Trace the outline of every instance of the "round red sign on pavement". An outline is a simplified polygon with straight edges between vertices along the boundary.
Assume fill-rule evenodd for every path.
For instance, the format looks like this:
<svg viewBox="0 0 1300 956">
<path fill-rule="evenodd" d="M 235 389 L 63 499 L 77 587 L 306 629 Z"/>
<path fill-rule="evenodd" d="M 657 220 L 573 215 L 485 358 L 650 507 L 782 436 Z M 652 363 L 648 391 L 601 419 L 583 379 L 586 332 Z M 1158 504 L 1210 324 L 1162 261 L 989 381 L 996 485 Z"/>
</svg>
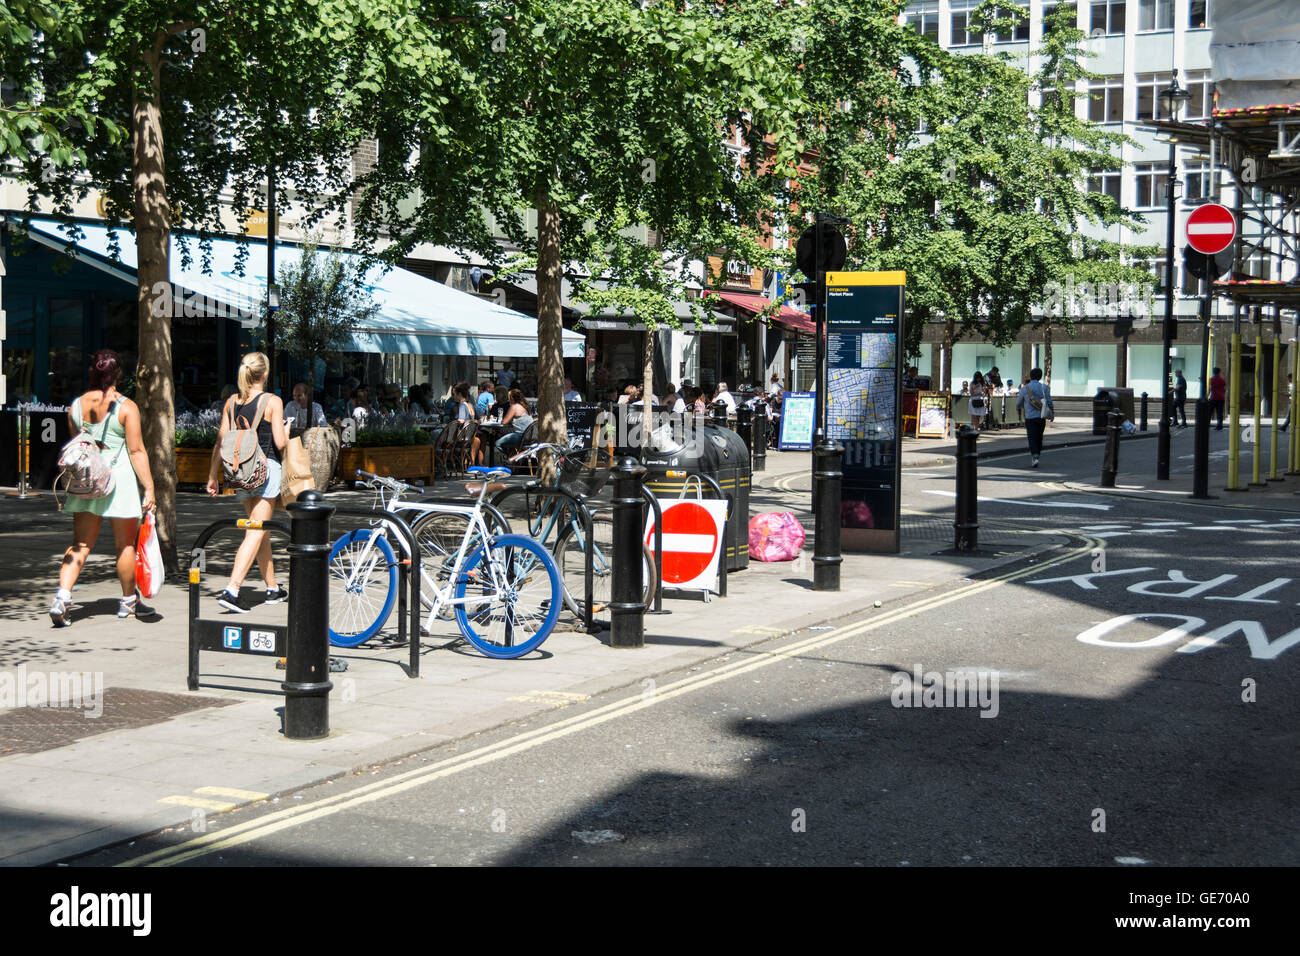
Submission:
<svg viewBox="0 0 1300 956">
<path fill-rule="evenodd" d="M 682 501 L 664 505 L 662 539 L 662 579 L 665 584 L 682 584 L 696 579 L 707 570 L 718 548 L 718 536 L 715 519 L 707 509 L 691 501 Z M 648 547 L 654 548 L 653 527 L 645 540 Z"/>
<path fill-rule="evenodd" d="M 1217 203 L 1209 203 L 1195 208 L 1188 218 L 1186 232 L 1188 244 L 1195 250 L 1206 255 L 1213 255 L 1227 248 L 1233 241 L 1236 235 L 1237 225 L 1231 209 Z"/>
</svg>

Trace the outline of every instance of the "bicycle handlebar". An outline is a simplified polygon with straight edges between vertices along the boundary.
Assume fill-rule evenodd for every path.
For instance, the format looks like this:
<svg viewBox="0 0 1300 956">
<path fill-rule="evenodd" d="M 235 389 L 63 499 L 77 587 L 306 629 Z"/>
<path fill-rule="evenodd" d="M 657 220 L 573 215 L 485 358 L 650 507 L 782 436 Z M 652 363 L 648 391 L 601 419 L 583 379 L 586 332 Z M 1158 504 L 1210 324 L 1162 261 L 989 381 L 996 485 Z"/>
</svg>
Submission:
<svg viewBox="0 0 1300 956">
<path fill-rule="evenodd" d="M 357 477 L 364 478 L 370 483 L 384 485 L 394 492 L 403 493 L 415 493 L 421 495 L 426 494 L 426 488 L 419 486 L 415 486 L 390 477 L 380 476 L 357 468 L 356 473 Z"/>
</svg>

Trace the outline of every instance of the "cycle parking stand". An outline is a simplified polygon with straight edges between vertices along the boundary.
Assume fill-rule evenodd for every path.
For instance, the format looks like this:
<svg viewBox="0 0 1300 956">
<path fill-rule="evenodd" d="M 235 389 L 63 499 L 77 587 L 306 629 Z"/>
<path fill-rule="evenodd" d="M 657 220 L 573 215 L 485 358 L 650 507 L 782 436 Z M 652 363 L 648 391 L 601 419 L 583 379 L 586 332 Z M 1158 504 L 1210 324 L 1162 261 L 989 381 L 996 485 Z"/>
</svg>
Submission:
<svg viewBox="0 0 1300 956">
<path fill-rule="evenodd" d="M 657 499 L 651 491 L 642 484 L 640 488 L 643 497 L 654 514 L 654 529 L 653 533 L 655 558 L 654 565 L 655 572 L 654 605 L 653 610 L 647 609 L 645 613 L 662 614 L 672 613 L 663 609 L 662 582 L 662 510 Z"/>
<path fill-rule="evenodd" d="M 223 531 L 265 530 L 278 532 L 291 540 L 291 528 L 283 522 L 228 518 L 213 522 L 201 531 L 190 553 L 189 584 L 188 661 L 187 687 L 191 692 L 199 689 L 199 651 L 246 654 L 262 657 L 287 657 L 288 627 L 284 625 L 258 624 L 246 625 L 229 624 L 224 621 L 201 618 L 199 611 L 201 574 L 206 570 L 205 548 L 211 538 Z"/>
<path fill-rule="evenodd" d="M 421 603 L 420 596 L 421 574 L 421 557 L 420 548 L 410 525 L 398 512 L 377 512 L 372 509 L 353 507 L 335 507 L 334 515 L 364 518 L 372 523 L 380 521 L 389 523 L 401 532 L 407 543 L 410 558 L 398 558 L 399 581 L 398 592 L 398 646 L 408 639 L 407 613 L 409 608 L 410 619 L 409 660 L 408 677 L 417 679 L 420 675 L 420 627 Z"/>
<path fill-rule="evenodd" d="M 526 484 L 506 488 L 496 493 L 492 500 L 491 505 L 496 517 L 504 521 L 500 507 L 503 502 L 512 496 L 520 494 L 536 496 L 540 499 L 558 498 L 572 506 L 581 523 L 584 536 L 584 607 L 582 619 L 584 630 L 588 633 L 595 633 L 597 629 L 593 625 L 592 606 L 594 602 L 593 563 L 593 521 L 592 514 L 583 501 L 571 493 L 562 489 L 531 484 Z M 529 498 L 525 497 L 525 514 L 531 514 Z"/>
</svg>

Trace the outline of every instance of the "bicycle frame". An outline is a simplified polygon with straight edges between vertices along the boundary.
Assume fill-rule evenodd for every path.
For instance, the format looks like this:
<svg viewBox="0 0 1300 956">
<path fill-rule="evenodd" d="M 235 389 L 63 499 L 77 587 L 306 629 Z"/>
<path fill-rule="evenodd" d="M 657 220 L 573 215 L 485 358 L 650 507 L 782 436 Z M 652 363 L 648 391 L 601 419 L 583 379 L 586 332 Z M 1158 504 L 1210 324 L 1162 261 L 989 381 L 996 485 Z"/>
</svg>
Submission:
<svg viewBox="0 0 1300 956">
<path fill-rule="evenodd" d="M 470 552 L 470 543 L 475 537 L 486 548 L 485 561 L 493 596 L 499 598 L 509 582 L 504 579 L 504 570 L 492 558 L 488 545 L 493 539 L 483 515 L 490 512 L 498 525 L 508 529 L 508 524 L 497 509 L 485 501 L 489 483 L 484 479 L 474 506 L 402 501 L 403 491 L 382 483 L 376 488 L 383 506 L 372 526 L 381 526 L 387 536 L 398 542 L 404 554 L 410 557 L 410 548 L 404 535 L 391 533 L 397 526 L 381 515 L 405 512 L 456 514 L 465 516 L 468 520 L 445 587 L 441 587 L 424 566 L 420 566 L 421 592 L 425 583 L 434 596 L 425 621 L 425 630 L 431 632 L 438 615 L 444 608 L 483 602 L 483 595 L 469 595 L 460 599 L 452 596 Z M 371 534 L 356 561 L 345 586 L 353 587 L 359 575 L 368 575 L 373 568 L 372 554 L 381 558 L 375 551 L 375 542 L 379 536 Z M 384 487 L 391 491 L 391 496 L 384 501 Z"/>
</svg>

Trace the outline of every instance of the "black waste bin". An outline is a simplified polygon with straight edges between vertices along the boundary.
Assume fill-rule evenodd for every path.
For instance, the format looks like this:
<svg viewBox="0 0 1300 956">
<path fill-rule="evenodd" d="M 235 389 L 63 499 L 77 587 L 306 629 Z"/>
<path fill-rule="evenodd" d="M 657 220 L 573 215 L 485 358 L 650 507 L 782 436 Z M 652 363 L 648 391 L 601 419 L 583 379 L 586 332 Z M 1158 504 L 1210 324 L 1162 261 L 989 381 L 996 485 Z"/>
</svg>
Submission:
<svg viewBox="0 0 1300 956">
<path fill-rule="evenodd" d="M 1093 399 L 1093 424 L 1092 433 L 1096 436 L 1105 436 L 1107 432 L 1109 411 L 1119 408 L 1119 398 L 1116 389 L 1106 388 L 1099 388 Z"/>
<path fill-rule="evenodd" d="M 749 500 L 752 473 L 750 455 L 741 437 L 729 428 L 706 421 L 665 415 L 662 423 L 650 429 L 643 460 L 647 470 L 645 486 L 660 499 L 672 499 L 680 496 L 691 475 L 707 475 L 717 482 L 725 496 L 731 499 L 723 558 L 728 572 L 747 568 L 749 562 L 748 547 Z M 641 449 L 628 447 L 617 452 L 637 455 Z M 713 497 L 706 483 L 703 491 L 704 497 Z M 695 494 L 695 482 L 691 482 L 690 496 Z"/>
</svg>

